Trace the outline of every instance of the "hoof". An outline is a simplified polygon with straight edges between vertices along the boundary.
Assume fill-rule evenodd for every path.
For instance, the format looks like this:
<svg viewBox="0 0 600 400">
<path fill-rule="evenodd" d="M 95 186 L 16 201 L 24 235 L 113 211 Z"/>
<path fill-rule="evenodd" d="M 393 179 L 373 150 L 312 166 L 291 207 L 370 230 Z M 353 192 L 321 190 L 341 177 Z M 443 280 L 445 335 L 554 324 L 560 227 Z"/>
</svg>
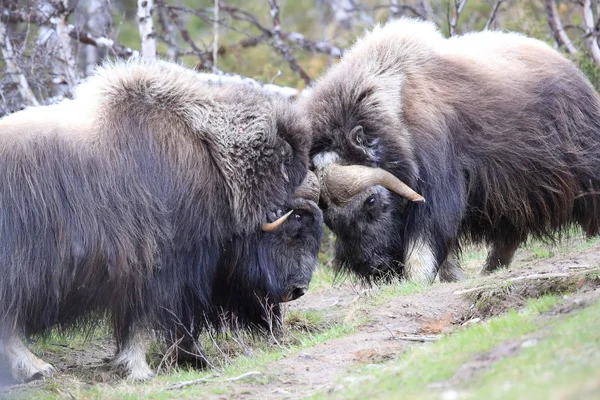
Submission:
<svg viewBox="0 0 600 400">
<path fill-rule="evenodd" d="M 154 373 L 147 364 L 144 366 L 140 366 L 131 370 L 127 376 L 127 380 L 134 382 L 141 382 L 149 380 L 154 377 Z"/>
<path fill-rule="evenodd" d="M 56 370 L 52 365 L 45 363 L 43 364 L 45 364 L 43 368 L 39 371 L 35 373 L 31 376 L 26 379 L 25 382 L 29 382 L 46 378 L 53 376 L 56 372 Z"/>
<path fill-rule="evenodd" d="M 21 383 L 26 383 L 50 377 L 56 373 L 56 369 L 51 365 L 42 361 L 43 360 L 37 359 L 27 365 L 21 365 L 16 367 L 18 368 L 13 369 L 12 374 L 14 379 Z"/>
<path fill-rule="evenodd" d="M 124 378 L 129 381 L 136 382 L 146 381 L 150 379 L 154 376 L 154 373 L 147 363 L 143 358 L 127 358 L 122 355 L 116 358 L 112 363 L 114 368 L 117 369 Z"/>
</svg>

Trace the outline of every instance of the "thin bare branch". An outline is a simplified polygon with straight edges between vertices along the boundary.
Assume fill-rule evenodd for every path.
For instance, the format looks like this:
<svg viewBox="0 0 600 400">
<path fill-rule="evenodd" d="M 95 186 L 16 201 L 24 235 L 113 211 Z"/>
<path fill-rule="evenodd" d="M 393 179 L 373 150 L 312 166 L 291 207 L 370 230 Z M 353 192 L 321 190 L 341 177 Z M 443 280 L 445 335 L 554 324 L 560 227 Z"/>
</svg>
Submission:
<svg viewBox="0 0 600 400">
<path fill-rule="evenodd" d="M 219 0 L 219 12 L 227 14 L 233 20 L 248 22 L 261 32 L 259 36 L 254 36 L 246 32 L 239 31 L 233 27 L 228 25 L 221 19 L 218 24 L 248 36 L 248 39 L 241 40 L 238 45 L 231 46 L 232 49 L 238 46 L 243 48 L 255 46 L 259 44 L 266 44 L 271 45 L 269 41 L 274 37 L 271 29 L 262 24 L 256 16 L 246 10 L 228 5 L 221 0 Z M 284 40 L 304 50 L 325 54 L 338 59 L 342 53 L 342 49 L 325 41 L 313 41 L 305 38 L 303 34 L 296 32 L 288 32 L 280 31 Z M 172 14 L 181 13 L 193 15 L 203 19 L 208 22 L 214 23 L 215 21 L 210 15 L 200 9 L 193 9 L 183 6 L 178 6 L 164 5 Z M 184 35 L 182 31 L 182 35 L 187 43 L 189 35 Z M 221 45 L 218 52 L 222 51 L 223 47 Z"/>
<path fill-rule="evenodd" d="M 569 54 L 576 54 L 577 50 L 572 43 L 563 27 L 563 25 L 558 12 L 555 0 L 546 0 L 545 5 L 548 23 L 551 29 L 553 35 L 555 39 L 559 46 L 561 45 L 565 47 L 565 48 Z"/>
<path fill-rule="evenodd" d="M 279 12 L 279 7 L 276 0 L 268 0 L 271 8 L 271 15 L 273 22 L 273 26 L 272 33 L 274 41 L 273 47 L 279 52 L 280 52 L 292 70 L 298 74 L 308 86 L 311 82 L 311 79 L 298 63 L 297 61 L 290 51 L 288 46 L 285 44 L 282 33 Z"/>
<path fill-rule="evenodd" d="M 181 18 L 179 17 L 178 12 L 189 12 L 195 15 L 199 15 L 195 11 L 184 7 L 179 7 L 166 5 L 161 1 L 162 6 L 166 8 L 169 18 L 179 31 L 184 41 L 190 46 L 192 53 L 198 57 L 200 61 L 197 68 L 204 69 L 212 69 L 212 51 L 205 50 L 201 50 L 192 39 Z"/>
<path fill-rule="evenodd" d="M 342 53 L 342 49 L 326 41 L 315 41 L 307 40 L 301 33 L 293 32 L 288 33 L 282 33 L 283 36 L 287 41 L 295 44 L 299 47 L 305 50 L 329 55 L 331 57 L 337 58 L 341 57 Z"/>
<path fill-rule="evenodd" d="M 489 30 L 492 25 L 495 21 L 500 5 L 506 0 L 496 0 L 496 1 L 493 7 L 489 18 L 485 25 L 484 30 Z"/>
<path fill-rule="evenodd" d="M 390 0 L 390 4 L 382 4 L 371 6 L 366 6 L 357 4 L 352 8 L 347 11 L 354 12 L 372 12 L 383 9 L 388 9 L 390 14 L 390 19 L 395 19 L 399 17 L 408 11 L 414 16 L 424 20 L 426 19 L 427 11 L 423 5 L 417 7 L 410 5 L 405 4 L 401 4 L 396 0 Z"/>
<path fill-rule="evenodd" d="M 217 71 L 218 56 L 219 46 L 219 0 L 214 0 L 215 4 L 214 5 L 214 13 L 213 36 L 213 72 Z"/>
<path fill-rule="evenodd" d="M 454 0 L 454 9 L 450 23 L 449 30 L 449 36 L 455 36 L 456 34 L 456 29 L 459 18 L 466 4 L 466 0 Z"/>
<path fill-rule="evenodd" d="M 583 15 L 584 23 L 586 28 L 587 44 L 590 51 L 593 59 L 596 65 L 600 67 L 600 48 L 598 44 L 598 34 L 596 30 L 594 30 L 594 17 L 592 7 L 591 0 L 584 0 L 583 11 Z"/>
<path fill-rule="evenodd" d="M 167 45 L 167 56 L 169 60 L 173 61 L 177 61 L 180 54 L 180 50 L 175 37 L 175 29 L 172 22 L 169 18 L 167 14 L 167 10 L 164 6 L 164 0 L 157 0 L 156 5 L 158 10 L 159 22 L 161 29 L 164 34 L 163 38 Z"/>
<path fill-rule="evenodd" d="M 72 26 L 69 32 L 70 37 L 77 40 L 81 43 L 101 48 L 107 48 L 116 56 L 120 58 L 130 58 L 128 57 L 139 55 L 139 51 L 130 48 L 122 45 L 109 38 L 101 36 L 96 36 L 84 30 L 79 30 Z"/>
</svg>

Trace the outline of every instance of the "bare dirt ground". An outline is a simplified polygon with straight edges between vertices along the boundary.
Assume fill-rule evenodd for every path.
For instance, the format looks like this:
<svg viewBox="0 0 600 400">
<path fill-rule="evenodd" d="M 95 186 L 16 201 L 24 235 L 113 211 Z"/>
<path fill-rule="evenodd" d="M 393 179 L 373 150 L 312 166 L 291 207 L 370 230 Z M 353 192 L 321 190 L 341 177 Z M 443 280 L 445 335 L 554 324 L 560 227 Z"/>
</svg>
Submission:
<svg viewBox="0 0 600 400">
<path fill-rule="evenodd" d="M 590 280 L 586 278 L 589 272 L 597 269 L 600 264 L 600 244 L 585 250 L 532 262 L 530 253 L 522 252 L 516 261 L 516 267 L 493 275 L 451 284 L 439 284 L 420 293 L 390 298 L 380 306 L 370 308 L 365 316 L 366 320 L 354 334 L 314 346 L 297 354 L 268 365 L 263 373 L 269 378 L 266 383 L 230 383 L 227 395 L 213 397 L 225 399 L 300 399 L 319 392 L 333 392 L 341 389 L 350 378 L 343 378 L 347 373 L 365 364 L 380 364 L 396 359 L 411 346 L 425 345 L 441 333 L 447 333 L 463 325 L 474 323 L 507 310 L 524 304 L 525 299 L 546 294 L 577 291 L 576 299 L 559 312 L 568 312 L 600 297 L 599 279 Z M 320 309 L 339 315 L 341 309 L 352 315 L 352 306 L 363 293 L 351 285 L 345 285 L 333 289 L 307 294 L 292 307 L 299 309 Z M 464 365 L 455 378 L 460 380 L 474 374 L 500 358 L 508 356 L 522 344 L 521 340 L 514 343 L 506 343 Z M 511 293 L 500 293 L 493 288 L 511 281 Z"/>
<path fill-rule="evenodd" d="M 479 276 L 473 271 L 480 263 L 466 264 L 468 275 L 475 276 L 458 283 L 434 285 L 411 294 L 384 298 L 379 303 L 364 307 L 364 300 L 370 291 L 348 283 L 309 293 L 289 307 L 295 310 L 318 310 L 325 318 L 361 320 L 355 333 L 307 348 L 260 368 L 261 379 L 245 379 L 228 382 L 210 382 L 201 384 L 197 389 L 202 398 L 227 399 L 299 399 L 318 393 L 331 393 L 341 389 L 352 379 L 344 376 L 361 366 L 386 363 L 399 358 L 409 347 L 426 345 L 443 333 L 450 333 L 464 325 L 475 323 L 521 305 L 529 298 L 551 293 L 576 292 L 569 297 L 575 299 L 554 312 L 568 312 L 591 302 L 600 296 L 600 281 L 597 274 L 589 274 L 600 266 L 600 243 L 582 250 L 578 250 L 543 259 L 534 259 L 529 251 L 520 252 L 512 269 L 499 272 L 487 277 Z M 109 340 L 93 342 L 79 348 L 55 346 L 42 356 L 57 367 L 64 382 L 72 387 L 78 379 L 83 386 L 91 382 L 115 382 L 119 379 L 111 373 L 106 361 L 115 351 Z M 496 360 L 510 355 L 523 341 L 506 343 L 487 354 L 482 354 L 466 363 L 455 376 L 455 380 L 467 379 Z M 0 391 L 0 399 L 3 394 L 35 391 L 43 382 L 33 382 L 25 385 L 13 385 Z M 211 394 L 210 387 L 223 389 L 224 394 Z M 69 393 L 59 393 L 69 399 Z M 77 374 L 69 374 L 76 369 Z"/>
</svg>

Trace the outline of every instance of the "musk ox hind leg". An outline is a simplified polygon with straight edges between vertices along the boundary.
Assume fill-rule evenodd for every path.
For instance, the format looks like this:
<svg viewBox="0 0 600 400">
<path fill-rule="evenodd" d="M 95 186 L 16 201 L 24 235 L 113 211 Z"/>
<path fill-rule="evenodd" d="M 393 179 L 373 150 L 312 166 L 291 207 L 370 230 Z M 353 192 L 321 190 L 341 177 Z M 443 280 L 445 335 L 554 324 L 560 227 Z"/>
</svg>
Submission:
<svg viewBox="0 0 600 400">
<path fill-rule="evenodd" d="M 134 381 L 144 381 L 151 378 L 155 375 L 146 360 L 147 339 L 141 330 L 137 329 L 132 329 L 130 333 L 126 338 L 121 345 L 118 345 L 117 353 L 112 362 L 115 368 L 122 370 L 127 379 Z"/>
<path fill-rule="evenodd" d="M 497 241 L 493 242 L 491 251 L 489 252 L 488 257 L 481 272 L 483 274 L 488 274 L 493 272 L 499 268 L 507 267 L 511 262 L 517 249 L 521 245 L 521 240 L 516 240 L 512 241 Z"/>
<path fill-rule="evenodd" d="M 459 281 L 463 279 L 463 272 L 458 260 L 458 255 L 454 253 L 450 253 L 446 259 L 441 265 L 439 269 L 439 276 L 440 282 L 454 282 Z"/>
<path fill-rule="evenodd" d="M 54 367 L 39 358 L 29 351 L 18 335 L 13 332 L 3 335 L 0 341 L 0 351 L 8 364 L 12 377 L 18 382 L 23 383 L 42 378 L 52 376 L 56 371 Z"/>
</svg>

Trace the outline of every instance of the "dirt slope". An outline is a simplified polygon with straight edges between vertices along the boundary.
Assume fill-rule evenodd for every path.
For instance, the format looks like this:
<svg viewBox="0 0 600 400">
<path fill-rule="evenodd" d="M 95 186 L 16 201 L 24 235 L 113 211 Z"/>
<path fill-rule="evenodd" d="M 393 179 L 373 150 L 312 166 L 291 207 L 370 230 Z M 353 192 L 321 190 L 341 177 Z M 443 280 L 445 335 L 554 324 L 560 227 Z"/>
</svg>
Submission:
<svg viewBox="0 0 600 400">
<path fill-rule="evenodd" d="M 314 346 L 299 353 L 271 364 L 261 371 L 267 378 L 266 383 L 238 382 L 228 384 L 228 395 L 214 398 L 243 399 L 294 399 L 303 398 L 319 392 L 333 392 L 343 386 L 345 374 L 360 365 L 384 363 L 397 358 L 410 346 L 423 345 L 439 334 L 449 332 L 465 324 L 476 323 L 488 317 L 523 304 L 526 299 L 546 294 L 577 291 L 588 302 L 600 296 L 597 277 L 589 281 L 589 272 L 596 271 L 600 263 L 600 244 L 588 249 L 539 261 L 520 263 L 518 268 L 500 272 L 488 277 L 480 277 L 453 284 L 439 284 L 418 293 L 390 298 L 382 304 L 362 311 L 366 320 L 354 334 Z M 332 314 L 339 314 L 340 309 L 352 314 L 352 305 L 361 294 L 353 286 L 345 285 L 334 289 L 308 294 L 292 307 L 299 309 L 326 309 Z M 483 355 L 465 366 L 461 374 L 467 376 L 476 370 L 512 352 L 509 343 L 493 354 Z M 510 290 L 498 290 L 509 286 Z"/>
</svg>

